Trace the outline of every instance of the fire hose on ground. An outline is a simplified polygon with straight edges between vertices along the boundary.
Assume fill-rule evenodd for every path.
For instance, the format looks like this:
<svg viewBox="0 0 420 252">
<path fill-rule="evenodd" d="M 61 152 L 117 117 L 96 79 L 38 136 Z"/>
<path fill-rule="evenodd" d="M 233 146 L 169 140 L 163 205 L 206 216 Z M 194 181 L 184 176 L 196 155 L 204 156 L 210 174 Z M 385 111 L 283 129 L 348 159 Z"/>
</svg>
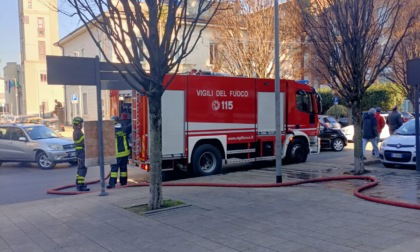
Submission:
<svg viewBox="0 0 420 252">
<path fill-rule="evenodd" d="M 368 201 L 394 206 L 400 207 L 420 210 L 420 204 L 416 204 L 385 199 L 382 199 L 363 194 L 362 191 L 377 186 L 378 182 L 377 178 L 370 176 L 334 176 L 336 177 L 317 178 L 299 181 L 279 183 L 255 184 L 246 184 L 224 183 L 193 183 L 189 182 L 187 183 L 179 182 L 181 183 L 166 182 L 162 183 L 162 186 L 171 187 L 171 186 L 190 187 L 224 187 L 247 188 L 265 188 L 280 187 L 293 186 L 310 183 L 347 180 L 360 180 L 369 181 L 369 183 L 355 188 L 352 192 L 355 196 Z M 62 191 L 62 190 L 75 187 L 75 184 L 70 184 L 46 190 L 48 194 L 69 195 L 73 195 L 89 193 L 94 191 L 87 192 L 71 191 Z M 133 184 L 119 187 L 117 188 L 136 187 L 144 187 L 149 186 L 149 183 L 143 182 L 145 183 Z M 86 184 L 94 184 L 100 182 L 100 180 L 86 182 Z M 105 178 L 106 181 L 109 177 L 110 173 Z"/>
</svg>

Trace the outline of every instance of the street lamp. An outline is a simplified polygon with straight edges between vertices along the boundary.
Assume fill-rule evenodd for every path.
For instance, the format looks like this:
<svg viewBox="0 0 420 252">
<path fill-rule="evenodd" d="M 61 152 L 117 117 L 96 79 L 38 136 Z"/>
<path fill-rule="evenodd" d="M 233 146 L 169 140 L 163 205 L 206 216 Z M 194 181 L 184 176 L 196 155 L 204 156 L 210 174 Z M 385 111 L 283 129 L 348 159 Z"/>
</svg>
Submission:
<svg viewBox="0 0 420 252">
<path fill-rule="evenodd" d="M 276 124 L 275 122 L 276 132 L 276 141 L 275 146 L 276 146 L 275 150 L 276 158 L 276 183 L 282 183 L 282 170 L 281 172 L 282 166 L 281 162 L 282 160 L 282 155 L 281 132 L 282 126 L 280 123 L 281 118 L 280 111 L 281 98 L 280 95 L 280 72 L 279 49 L 279 15 L 278 0 L 275 0 L 274 5 L 274 19 L 275 28 L 274 26 L 275 32 L 275 56 L 274 54 L 275 62 L 275 116 Z"/>
</svg>

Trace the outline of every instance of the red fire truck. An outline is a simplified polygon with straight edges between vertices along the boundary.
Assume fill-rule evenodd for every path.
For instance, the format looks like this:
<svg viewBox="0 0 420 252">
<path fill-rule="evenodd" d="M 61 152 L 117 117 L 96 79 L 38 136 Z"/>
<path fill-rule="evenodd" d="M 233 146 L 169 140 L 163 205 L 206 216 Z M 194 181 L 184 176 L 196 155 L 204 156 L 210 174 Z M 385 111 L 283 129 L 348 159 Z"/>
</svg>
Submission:
<svg viewBox="0 0 420 252">
<path fill-rule="evenodd" d="M 220 171 L 222 164 L 275 160 L 275 83 L 273 79 L 263 79 L 236 77 L 197 75 L 177 75 L 162 97 L 162 169 L 179 169 L 185 171 L 189 169 L 199 176 L 215 174 Z M 319 153 L 320 145 L 318 137 L 319 127 L 317 114 L 321 111 L 320 97 L 313 88 L 306 84 L 291 80 L 281 80 L 280 94 L 284 102 L 280 105 L 282 132 L 283 160 L 292 163 L 305 162 L 309 153 Z M 149 147 L 148 98 L 133 91 L 132 104 L 132 155 L 133 161 L 145 170 L 149 170 Z"/>
</svg>

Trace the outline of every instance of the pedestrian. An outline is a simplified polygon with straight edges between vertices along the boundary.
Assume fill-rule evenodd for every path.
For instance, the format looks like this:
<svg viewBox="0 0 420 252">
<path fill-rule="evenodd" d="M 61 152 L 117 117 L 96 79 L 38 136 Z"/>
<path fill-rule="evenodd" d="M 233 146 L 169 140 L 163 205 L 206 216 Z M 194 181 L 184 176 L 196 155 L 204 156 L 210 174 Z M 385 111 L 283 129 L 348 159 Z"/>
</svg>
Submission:
<svg viewBox="0 0 420 252">
<path fill-rule="evenodd" d="M 128 139 L 128 135 L 125 128 L 120 122 L 118 116 L 114 116 L 110 119 L 114 120 L 115 133 L 116 155 L 116 164 L 111 164 L 111 171 L 110 175 L 109 182 L 107 189 L 115 188 L 117 181 L 118 174 L 118 170 L 120 170 L 120 174 L 119 179 L 121 186 L 127 185 L 128 173 L 127 174 L 128 157 L 130 154 Z"/>
<path fill-rule="evenodd" d="M 375 117 L 377 124 L 377 132 L 378 136 L 375 138 L 376 144 L 379 147 L 380 136 L 383 129 L 385 125 L 385 120 L 381 115 L 381 109 L 382 108 L 378 107 L 376 109 Z M 375 155 L 374 150 L 372 150 L 372 155 Z"/>
<path fill-rule="evenodd" d="M 86 187 L 85 182 L 85 177 L 87 173 L 87 168 L 85 165 L 85 153 L 84 134 L 82 130 L 83 126 L 83 119 L 80 117 L 75 117 L 72 122 L 74 131 L 73 132 L 73 139 L 75 144 L 77 160 L 78 162 L 78 166 L 76 178 L 76 186 L 78 191 L 90 191 L 90 189 Z"/>
<path fill-rule="evenodd" d="M 394 134 L 394 133 L 403 123 L 401 114 L 398 110 L 398 108 L 396 105 L 392 110 L 391 114 L 390 112 L 387 118 L 387 122 L 389 129 L 390 135 Z"/>
<path fill-rule="evenodd" d="M 373 146 L 374 154 L 378 159 L 379 155 L 379 150 L 375 140 L 378 135 L 377 126 L 377 122 L 375 118 L 376 109 L 375 108 L 371 108 L 368 113 L 363 114 L 363 130 L 362 134 L 363 154 L 363 159 L 366 159 L 365 152 L 366 146 L 368 142 L 371 142 L 372 146 Z"/>
</svg>

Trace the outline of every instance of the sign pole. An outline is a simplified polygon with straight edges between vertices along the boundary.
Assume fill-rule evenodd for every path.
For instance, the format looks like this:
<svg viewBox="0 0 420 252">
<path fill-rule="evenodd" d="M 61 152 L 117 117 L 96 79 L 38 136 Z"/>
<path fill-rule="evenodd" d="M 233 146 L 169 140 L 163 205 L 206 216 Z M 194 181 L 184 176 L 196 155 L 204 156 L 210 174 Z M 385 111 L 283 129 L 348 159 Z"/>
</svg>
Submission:
<svg viewBox="0 0 420 252">
<path fill-rule="evenodd" d="M 407 84 L 413 86 L 410 88 L 413 88 L 415 92 L 415 100 L 413 106 L 414 104 L 415 110 L 415 136 L 416 156 L 416 171 L 420 172 L 420 138 L 419 133 L 420 135 L 419 129 L 420 131 L 419 118 L 419 97 L 420 75 L 420 58 L 416 58 L 416 59 L 407 60 Z"/>
<path fill-rule="evenodd" d="M 280 104 L 281 106 L 280 87 L 280 73 L 279 50 L 279 15 L 278 0 L 275 0 L 274 7 L 275 41 L 275 52 L 274 56 L 275 60 L 275 118 L 276 124 L 275 122 L 276 132 L 275 150 L 276 162 L 276 183 L 282 183 L 282 153 L 281 132 L 282 126 L 280 122 L 281 117 Z"/>
<path fill-rule="evenodd" d="M 420 127 L 419 122 L 419 104 L 420 106 L 419 99 L 419 85 L 412 86 L 415 88 L 415 129 L 416 135 L 415 133 L 416 159 L 416 171 L 420 172 L 420 154 L 419 156 L 420 150 L 420 140 L 419 131 Z"/>
<path fill-rule="evenodd" d="M 96 84 L 97 104 L 98 126 L 98 141 L 99 151 L 98 160 L 100 168 L 100 178 L 101 190 L 99 194 L 99 196 L 105 196 L 109 194 L 105 191 L 104 165 L 104 158 L 103 137 L 103 133 L 102 129 L 103 125 L 102 120 L 102 109 L 101 88 L 100 70 L 99 61 L 99 57 L 97 56 L 95 57 L 96 79 Z"/>
</svg>

